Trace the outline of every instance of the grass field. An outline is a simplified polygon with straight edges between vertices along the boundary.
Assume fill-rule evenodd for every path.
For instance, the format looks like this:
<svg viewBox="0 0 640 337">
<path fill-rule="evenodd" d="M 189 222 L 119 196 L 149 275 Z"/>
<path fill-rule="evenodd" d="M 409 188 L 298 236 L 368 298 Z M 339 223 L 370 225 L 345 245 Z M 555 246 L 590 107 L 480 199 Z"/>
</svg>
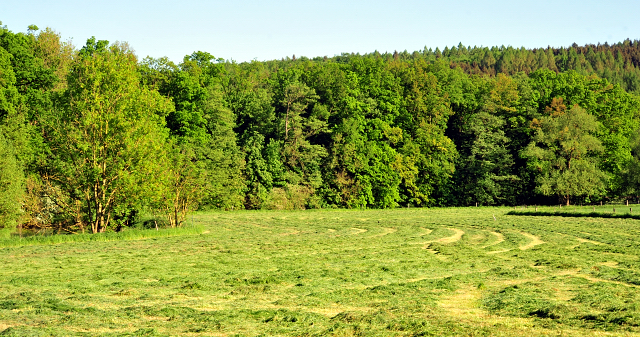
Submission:
<svg viewBox="0 0 640 337">
<path fill-rule="evenodd" d="M 195 214 L 194 221 L 203 227 L 202 233 L 135 240 L 71 242 L 67 243 L 0 247 L 0 336 L 422 336 L 455 335 L 484 336 L 609 336 L 640 335 L 640 219 L 505 215 L 515 208 L 472 208 L 258 212 L 216 212 Z M 575 212 L 592 212 L 592 207 L 574 208 Z M 609 213 L 611 206 L 604 206 L 596 211 Z M 553 208 L 539 208 L 549 213 Z"/>
</svg>

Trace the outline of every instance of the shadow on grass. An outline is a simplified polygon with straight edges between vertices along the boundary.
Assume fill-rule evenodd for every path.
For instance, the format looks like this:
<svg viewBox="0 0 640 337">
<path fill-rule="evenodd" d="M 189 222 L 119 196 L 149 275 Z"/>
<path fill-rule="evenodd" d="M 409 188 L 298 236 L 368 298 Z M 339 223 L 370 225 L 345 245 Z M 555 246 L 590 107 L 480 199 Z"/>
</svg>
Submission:
<svg viewBox="0 0 640 337">
<path fill-rule="evenodd" d="M 603 218 L 609 218 L 632 219 L 636 219 L 640 220 L 640 214 L 636 215 L 627 213 L 619 213 L 621 214 L 611 213 L 589 212 L 588 213 L 580 212 L 560 212 L 538 211 L 511 211 L 505 214 L 507 215 L 526 216 L 546 216 L 569 217 L 580 217 Z"/>
</svg>

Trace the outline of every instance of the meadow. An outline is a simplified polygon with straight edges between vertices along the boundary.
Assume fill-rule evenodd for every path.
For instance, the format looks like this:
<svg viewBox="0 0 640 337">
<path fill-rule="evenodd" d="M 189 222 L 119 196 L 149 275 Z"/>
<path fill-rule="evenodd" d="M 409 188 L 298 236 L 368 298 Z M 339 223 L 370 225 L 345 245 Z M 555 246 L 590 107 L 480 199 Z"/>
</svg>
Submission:
<svg viewBox="0 0 640 337">
<path fill-rule="evenodd" d="M 611 213 L 611 207 L 570 207 L 561 211 L 593 215 L 576 217 L 548 215 L 561 209 L 540 206 L 541 216 L 531 215 L 532 207 L 525 209 L 480 207 L 429 209 L 357 210 L 253 211 L 196 213 L 192 220 L 199 230 L 152 235 L 124 236 L 110 240 L 90 240 L 5 243 L 0 249 L 0 336 L 445 336 L 640 336 L 640 219 L 595 216 Z M 619 206 L 620 214 L 630 206 Z"/>
</svg>

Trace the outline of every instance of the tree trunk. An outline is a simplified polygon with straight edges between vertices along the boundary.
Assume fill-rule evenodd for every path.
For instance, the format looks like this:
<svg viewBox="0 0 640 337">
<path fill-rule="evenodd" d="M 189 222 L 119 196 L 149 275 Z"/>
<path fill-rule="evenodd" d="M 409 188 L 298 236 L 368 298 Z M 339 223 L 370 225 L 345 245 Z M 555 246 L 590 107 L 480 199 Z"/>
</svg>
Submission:
<svg viewBox="0 0 640 337">
<path fill-rule="evenodd" d="M 288 121 L 289 109 L 287 106 L 287 111 L 285 117 L 285 141 L 288 140 L 288 131 L 289 125 Z"/>
<path fill-rule="evenodd" d="M 174 223 L 172 227 L 176 228 L 177 226 L 178 228 L 178 208 L 176 207 L 174 207 Z"/>
</svg>

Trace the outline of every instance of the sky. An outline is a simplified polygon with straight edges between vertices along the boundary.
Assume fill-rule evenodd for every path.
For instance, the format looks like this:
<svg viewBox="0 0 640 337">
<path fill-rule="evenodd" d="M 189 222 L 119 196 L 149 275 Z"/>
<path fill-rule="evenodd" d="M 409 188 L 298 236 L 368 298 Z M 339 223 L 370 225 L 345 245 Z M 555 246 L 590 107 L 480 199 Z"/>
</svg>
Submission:
<svg viewBox="0 0 640 337">
<path fill-rule="evenodd" d="M 548 0 L 528 1 L 501 0 L 469 1 L 457 0 L 443 1 L 380 1 L 376 0 L 272 1 L 246 0 L 224 1 L 114 0 L 110 1 L 42 0 L 21 1 L 8 0 L 0 2 L 0 22 L 13 32 L 26 32 L 29 25 L 34 24 L 42 30 L 49 26 L 80 49 L 92 35 L 101 40 L 128 42 L 140 57 L 167 57 L 176 63 L 195 51 L 206 51 L 218 58 L 243 62 L 254 60 L 261 61 L 293 56 L 300 57 L 332 56 L 344 53 L 394 52 L 422 50 L 426 46 L 434 49 L 461 44 L 468 46 L 558 47 L 563 46 L 619 42 L 625 39 L 640 40 L 640 4 L 639 0 L 579 1 Z"/>
</svg>

